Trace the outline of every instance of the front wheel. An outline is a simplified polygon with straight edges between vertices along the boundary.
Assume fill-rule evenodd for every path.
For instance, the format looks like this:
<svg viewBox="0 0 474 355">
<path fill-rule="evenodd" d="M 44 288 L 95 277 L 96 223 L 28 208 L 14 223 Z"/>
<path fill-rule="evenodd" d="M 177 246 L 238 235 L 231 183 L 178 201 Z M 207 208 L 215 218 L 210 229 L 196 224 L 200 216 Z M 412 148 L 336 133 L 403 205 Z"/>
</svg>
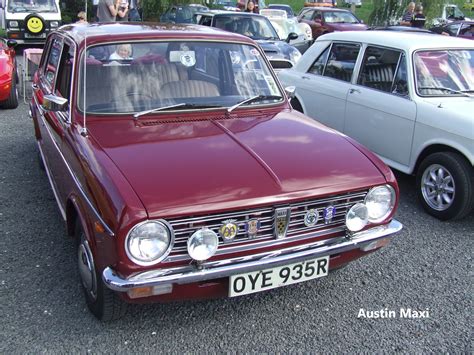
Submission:
<svg viewBox="0 0 474 355">
<path fill-rule="evenodd" d="M 16 78 L 13 78 L 11 84 L 10 93 L 8 99 L 0 103 L 1 107 L 5 108 L 6 109 L 14 109 L 18 107 L 18 90 L 16 80 Z"/>
<path fill-rule="evenodd" d="M 94 315 L 97 319 L 104 321 L 110 321 L 120 319 L 126 314 L 127 308 L 127 304 L 121 300 L 117 294 L 106 287 L 102 279 L 100 274 L 96 269 L 93 254 L 89 244 L 81 227 L 76 227 L 76 235 L 78 239 L 78 268 L 82 286 L 88 308 Z"/>
<path fill-rule="evenodd" d="M 423 160 L 417 172 L 416 183 L 417 181 L 417 193 L 423 207 L 428 213 L 441 220 L 460 219 L 469 214 L 473 207 L 474 198 L 473 194 L 474 182 L 474 176 L 473 167 L 463 157 L 456 153 L 450 152 L 438 152 L 430 155 Z"/>
</svg>

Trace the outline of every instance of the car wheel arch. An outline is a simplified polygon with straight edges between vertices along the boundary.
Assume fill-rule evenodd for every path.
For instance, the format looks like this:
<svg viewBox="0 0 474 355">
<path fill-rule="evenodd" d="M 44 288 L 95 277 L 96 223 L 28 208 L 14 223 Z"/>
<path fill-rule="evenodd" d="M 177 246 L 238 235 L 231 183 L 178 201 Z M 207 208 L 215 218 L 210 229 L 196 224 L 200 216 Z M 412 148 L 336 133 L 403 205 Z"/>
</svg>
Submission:
<svg viewBox="0 0 474 355">
<path fill-rule="evenodd" d="M 432 154 L 437 153 L 446 152 L 450 152 L 455 153 L 463 157 L 466 161 L 470 163 L 469 159 L 468 159 L 464 153 L 457 149 L 451 146 L 443 144 L 433 144 L 423 148 L 423 149 L 418 155 L 416 161 L 412 170 L 411 171 L 412 174 L 416 174 L 421 164 L 424 160 L 426 158 Z"/>
</svg>

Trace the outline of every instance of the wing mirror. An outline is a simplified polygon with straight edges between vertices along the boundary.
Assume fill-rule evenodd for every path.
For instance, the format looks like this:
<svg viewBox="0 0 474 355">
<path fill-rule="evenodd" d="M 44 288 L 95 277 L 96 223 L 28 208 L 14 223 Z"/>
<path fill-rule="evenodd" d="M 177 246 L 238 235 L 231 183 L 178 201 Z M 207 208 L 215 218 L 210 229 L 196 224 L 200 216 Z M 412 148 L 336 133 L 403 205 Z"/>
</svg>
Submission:
<svg viewBox="0 0 474 355">
<path fill-rule="evenodd" d="M 285 41 L 288 43 L 292 40 L 294 40 L 298 38 L 298 34 L 294 32 L 292 32 L 288 34 L 288 36 Z"/>
<path fill-rule="evenodd" d="M 42 106 L 44 110 L 54 112 L 62 111 L 66 110 L 68 104 L 68 100 L 64 98 L 55 95 L 49 94 L 48 95 L 44 95 L 43 100 Z"/>
<path fill-rule="evenodd" d="M 292 100 L 291 99 L 295 98 L 296 91 L 296 87 L 294 86 L 287 86 L 289 87 L 285 87 L 285 92 L 288 98 L 288 99 Z"/>
<path fill-rule="evenodd" d="M 17 41 L 10 39 L 8 40 L 7 41 L 7 46 L 8 48 L 12 48 L 16 47 L 18 43 L 17 42 Z"/>
</svg>

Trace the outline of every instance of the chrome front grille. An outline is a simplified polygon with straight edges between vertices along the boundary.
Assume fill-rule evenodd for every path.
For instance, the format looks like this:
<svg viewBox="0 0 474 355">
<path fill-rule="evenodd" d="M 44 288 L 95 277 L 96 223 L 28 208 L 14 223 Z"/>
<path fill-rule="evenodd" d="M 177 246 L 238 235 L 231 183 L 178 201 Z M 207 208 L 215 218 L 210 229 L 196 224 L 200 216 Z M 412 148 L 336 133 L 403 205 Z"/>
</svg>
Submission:
<svg viewBox="0 0 474 355">
<path fill-rule="evenodd" d="M 320 234 L 322 235 L 343 230 L 345 222 L 345 215 L 352 205 L 363 201 L 368 191 L 363 191 L 341 195 L 333 196 L 324 199 L 308 200 L 300 202 L 246 210 L 196 217 L 167 220 L 173 228 L 175 239 L 174 246 L 166 261 L 174 261 L 190 259 L 187 253 L 187 240 L 197 230 L 204 227 L 211 229 L 219 235 L 219 227 L 227 220 L 233 220 L 238 227 L 238 233 L 232 241 L 224 243 L 223 238 L 219 236 L 219 247 L 217 255 L 239 251 L 257 247 L 284 243 L 305 237 L 310 238 Z M 274 231 L 275 209 L 283 207 L 290 208 L 291 212 L 287 236 L 281 240 L 276 240 Z M 260 228 L 254 238 L 248 236 L 245 227 L 247 221 L 257 218 L 260 222 Z M 305 215 L 309 209 L 317 210 L 319 214 L 318 222 L 313 226 L 307 227 L 304 222 Z M 323 210 L 332 205 L 335 209 L 335 214 L 329 222 L 323 218 Z"/>
</svg>

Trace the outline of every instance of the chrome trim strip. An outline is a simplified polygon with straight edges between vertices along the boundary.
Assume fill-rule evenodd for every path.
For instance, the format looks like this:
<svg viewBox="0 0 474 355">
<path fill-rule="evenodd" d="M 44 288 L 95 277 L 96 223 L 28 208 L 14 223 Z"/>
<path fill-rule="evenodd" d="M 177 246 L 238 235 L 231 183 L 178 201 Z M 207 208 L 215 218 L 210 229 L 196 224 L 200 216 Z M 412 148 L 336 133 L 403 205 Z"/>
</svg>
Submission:
<svg viewBox="0 0 474 355">
<path fill-rule="evenodd" d="M 155 270 L 139 273 L 128 278 L 121 278 L 111 267 L 106 267 L 103 272 L 102 278 L 106 286 L 114 291 L 123 292 L 136 287 L 148 287 L 169 284 L 186 284 L 208 280 L 228 277 L 232 275 L 265 269 L 303 261 L 309 259 L 342 253 L 360 248 L 379 239 L 391 237 L 402 229 L 402 224 L 393 219 L 389 224 L 372 228 L 368 230 L 353 234 L 350 238 L 339 238 L 329 245 L 322 242 L 318 242 L 296 247 L 292 247 L 276 251 L 268 252 L 219 261 L 209 262 L 201 264 L 199 269 L 196 265 L 188 265 L 166 269 Z"/>
<path fill-rule="evenodd" d="M 240 243 L 234 246 L 234 243 L 228 247 L 218 249 L 215 255 L 220 255 L 232 253 L 236 253 L 253 249 L 286 244 L 293 241 L 310 239 L 311 238 L 315 238 L 326 235 L 339 233 L 345 231 L 345 227 L 343 226 L 333 228 L 305 234 L 300 234 L 284 238 L 285 239 L 276 240 L 272 234 L 267 237 L 257 239 L 264 239 L 261 241 L 254 241 L 250 239 L 243 240 L 242 242 L 248 242 L 245 244 Z M 190 256 L 187 254 L 172 255 L 167 257 L 166 262 L 171 262 L 187 260 L 191 260 Z M 182 250 L 177 252 L 182 252 L 186 250 Z"/>
<path fill-rule="evenodd" d="M 109 235 L 113 237 L 115 235 L 111 228 L 107 225 L 98 212 L 86 194 L 79 181 L 67 162 L 58 146 L 56 141 L 53 137 L 48 124 L 45 120 L 43 115 L 41 113 L 41 120 L 42 120 L 47 132 L 54 144 L 54 145 L 67 169 L 75 184 L 84 199 L 96 217 L 104 227 Z M 38 103 L 37 99 L 35 95 L 33 95 L 35 101 L 36 107 L 40 107 Z"/>
<path fill-rule="evenodd" d="M 37 143 L 41 158 L 45 167 L 46 174 L 48 178 L 48 180 L 52 188 L 54 196 L 61 213 L 63 220 L 66 221 L 66 214 L 64 209 L 60 202 L 60 200 L 50 173 L 48 165 L 44 157 L 44 154 L 42 150 L 41 145 L 39 141 L 37 141 Z"/>
</svg>

